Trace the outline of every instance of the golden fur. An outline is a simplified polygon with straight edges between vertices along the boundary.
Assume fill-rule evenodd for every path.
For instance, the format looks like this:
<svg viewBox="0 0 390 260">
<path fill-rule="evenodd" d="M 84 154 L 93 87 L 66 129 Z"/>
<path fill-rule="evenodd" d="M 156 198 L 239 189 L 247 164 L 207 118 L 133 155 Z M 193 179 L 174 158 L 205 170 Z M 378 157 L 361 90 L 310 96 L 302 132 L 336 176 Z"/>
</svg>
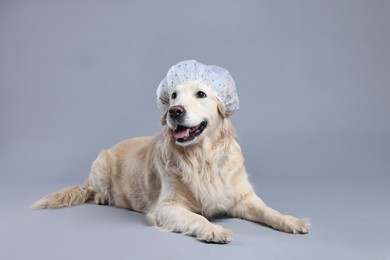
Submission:
<svg viewBox="0 0 390 260">
<path fill-rule="evenodd" d="M 236 217 L 264 224 L 278 230 L 290 233 L 307 233 L 310 225 L 307 219 L 297 219 L 291 216 L 283 215 L 267 206 L 254 192 L 248 180 L 244 165 L 244 161 L 239 144 L 235 140 L 230 120 L 224 116 L 223 107 L 210 90 L 197 84 L 187 84 L 176 87 L 177 97 L 171 101 L 170 106 L 182 105 L 187 110 L 185 121 L 187 125 L 196 125 L 202 120 L 207 120 L 208 124 L 204 132 L 189 143 L 182 144 L 177 142 L 172 133 L 176 123 L 166 112 L 161 120 L 163 127 L 162 132 L 153 137 L 144 137 L 128 139 L 107 150 L 102 150 L 92 166 L 90 176 L 83 185 L 70 187 L 48 195 L 32 205 L 33 209 L 57 208 L 80 204 L 90 201 L 99 204 L 106 204 L 146 213 L 150 223 L 162 229 L 191 235 L 202 241 L 221 243 L 228 243 L 231 239 L 230 232 L 222 227 L 211 223 L 207 218 L 223 214 L 232 217 Z M 200 99 L 193 94 L 202 90 L 208 97 Z"/>
</svg>

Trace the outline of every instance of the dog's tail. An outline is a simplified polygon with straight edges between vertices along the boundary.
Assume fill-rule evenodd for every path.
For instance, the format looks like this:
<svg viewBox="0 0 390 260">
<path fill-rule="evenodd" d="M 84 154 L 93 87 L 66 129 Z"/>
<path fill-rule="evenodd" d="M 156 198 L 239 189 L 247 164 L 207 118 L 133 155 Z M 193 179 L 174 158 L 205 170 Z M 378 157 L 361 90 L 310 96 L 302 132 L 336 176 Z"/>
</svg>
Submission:
<svg viewBox="0 0 390 260">
<path fill-rule="evenodd" d="M 67 187 L 57 192 L 51 193 L 37 201 L 33 203 L 30 207 L 30 209 L 52 209 L 64 207 L 68 207 L 77 205 L 82 204 L 93 198 L 95 194 L 93 190 L 88 188 L 89 185 L 86 182 L 85 184 L 78 186 Z"/>
</svg>

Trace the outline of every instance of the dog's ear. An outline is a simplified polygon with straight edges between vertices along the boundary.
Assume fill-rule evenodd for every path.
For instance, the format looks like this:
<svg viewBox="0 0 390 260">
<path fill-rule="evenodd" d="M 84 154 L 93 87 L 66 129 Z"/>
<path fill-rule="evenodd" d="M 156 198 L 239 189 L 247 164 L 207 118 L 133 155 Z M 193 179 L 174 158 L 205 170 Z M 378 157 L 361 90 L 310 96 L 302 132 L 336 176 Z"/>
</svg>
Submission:
<svg viewBox="0 0 390 260">
<path fill-rule="evenodd" d="M 217 106 L 218 112 L 222 118 L 226 118 L 225 110 L 224 107 L 221 102 L 218 102 Z"/>
<path fill-rule="evenodd" d="M 162 116 L 160 120 L 161 125 L 164 126 L 166 125 L 166 121 L 167 113 L 169 111 L 166 111 Z"/>
<path fill-rule="evenodd" d="M 224 119 L 222 125 L 222 127 L 221 132 L 224 137 L 229 137 L 234 136 L 234 130 L 232 126 L 231 121 L 227 119 Z"/>
</svg>

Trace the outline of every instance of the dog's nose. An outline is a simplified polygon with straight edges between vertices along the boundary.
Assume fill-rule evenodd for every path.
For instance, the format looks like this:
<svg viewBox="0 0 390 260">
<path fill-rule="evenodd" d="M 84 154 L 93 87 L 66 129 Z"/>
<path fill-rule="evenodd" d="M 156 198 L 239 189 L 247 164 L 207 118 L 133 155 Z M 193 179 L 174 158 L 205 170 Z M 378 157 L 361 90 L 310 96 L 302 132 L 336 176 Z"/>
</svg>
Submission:
<svg viewBox="0 0 390 260">
<path fill-rule="evenodd" d="M 172 118 L 177 118 L 183 115 L 184 115 L 185 111 L 184 107 L 180 106 L 174 106 L 169 109 L 169 116 Z"/>
</svg>

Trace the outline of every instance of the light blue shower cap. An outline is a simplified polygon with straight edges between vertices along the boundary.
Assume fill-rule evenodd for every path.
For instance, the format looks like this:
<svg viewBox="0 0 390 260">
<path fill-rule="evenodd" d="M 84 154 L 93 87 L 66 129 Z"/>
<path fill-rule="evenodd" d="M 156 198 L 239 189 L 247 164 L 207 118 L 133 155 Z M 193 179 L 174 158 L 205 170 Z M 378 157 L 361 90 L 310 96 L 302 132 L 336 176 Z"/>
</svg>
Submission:
<svg viewBox="0 0 390 260">
<path fill-rule="evenodd" d="M 211 89 L 219 100 L 223 104 L 226 116 L 230 116 L 239 109 L 239 101 L 234 80 L 229 72 L 225 69 L 213 65 L 207 66 L 194 60 L 189 60 L 187 61 L 183 61 L 171 67 L 166 76 L 159 85 L 156 93 L 158 106 L 165 111 L 167 111 L 169 107 L 169 103 L 172 92 L 175 87 L 181 84 L 192 83 L 199 83 Z"/>
</svg>

